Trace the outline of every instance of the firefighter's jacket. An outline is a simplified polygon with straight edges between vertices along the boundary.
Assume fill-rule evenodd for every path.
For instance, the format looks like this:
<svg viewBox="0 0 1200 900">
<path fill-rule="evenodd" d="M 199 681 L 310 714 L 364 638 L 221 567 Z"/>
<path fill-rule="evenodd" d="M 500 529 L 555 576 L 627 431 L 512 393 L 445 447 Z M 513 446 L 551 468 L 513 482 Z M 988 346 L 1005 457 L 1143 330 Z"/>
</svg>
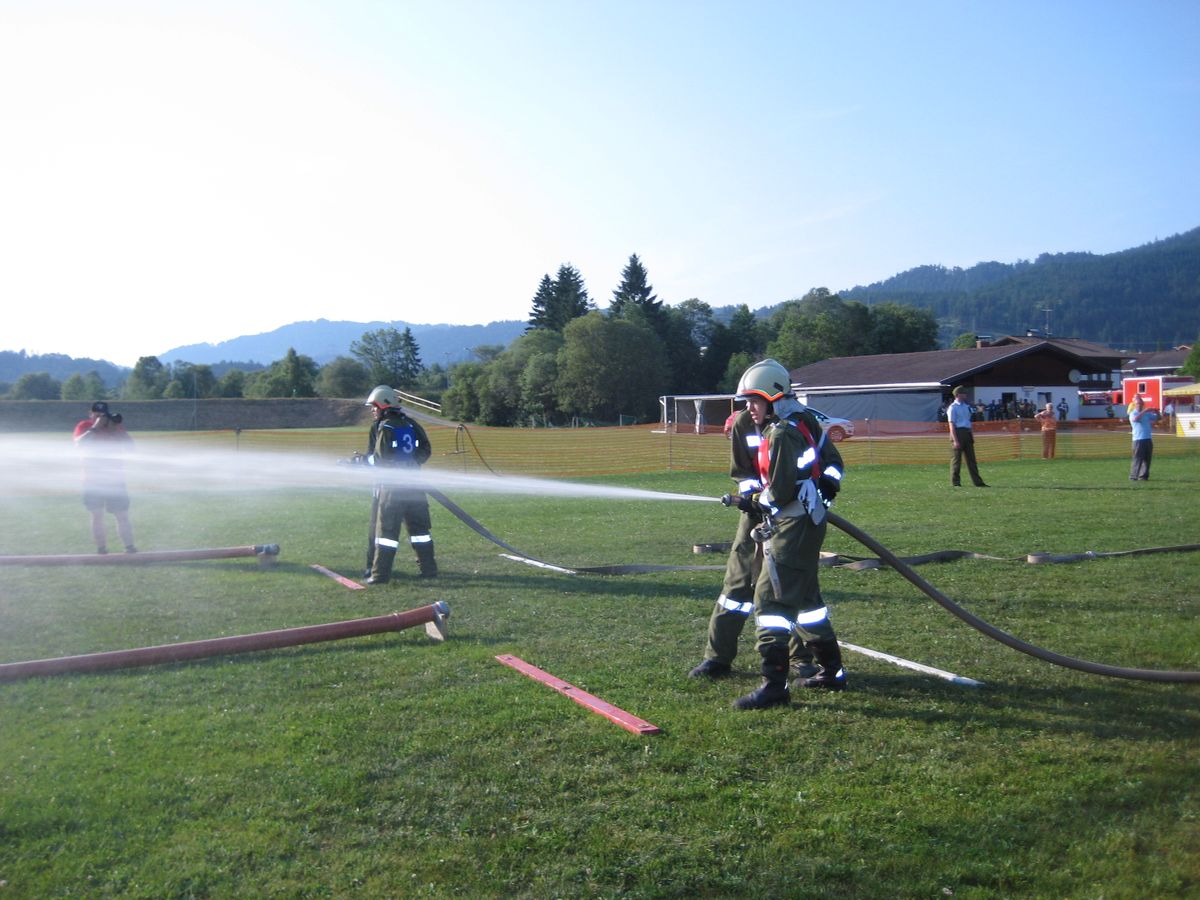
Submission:
<svg viewBox="0 0 1200 900">
<path fill-rule="evenodd" d="M 399 410 L 389 410 L 383 417 L 372 424 L 369 434 L 367 460 L 369 465 L 416 468 L 425 463 L 431 455 L 431 446 L 427 434 L 421 425 Z"/>
<path fill-rule="evenodd" d="M 834 443 L 828 439 L 815 417 L 805 408 L 794 402 L 784 417 L 766 425 L 758 457 L 759 476 L 765 486 L 758 499 L 766 514 L 774 518 L 798 517 L 806 514 L 818 523 L 824 521 L 826 512 L 840 488 L 845 465 Z"/>
</svg>

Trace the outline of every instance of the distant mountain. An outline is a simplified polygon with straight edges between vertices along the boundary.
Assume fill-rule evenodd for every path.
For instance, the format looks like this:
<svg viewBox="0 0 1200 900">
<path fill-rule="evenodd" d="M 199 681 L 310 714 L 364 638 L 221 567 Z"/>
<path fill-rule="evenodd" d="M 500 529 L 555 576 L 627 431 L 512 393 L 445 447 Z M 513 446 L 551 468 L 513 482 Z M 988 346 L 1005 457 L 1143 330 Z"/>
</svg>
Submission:
<svg viewBox="0 0 1200 900">
<path fill-rule="evenodd" d="M 924 265 L 877 283 L 838 292 L 843 299 L 869 303 L 892 302 L 928 308 L 938 317 L 944 345 L 961 333 L 1022 334 L 1032 328 L 1065 336 L 1126 349 L 1156 349 L 1194 342 L 1200 334 L 1200 232 L 1200 228 L 1137 248 L 1103 255 L 1082 252 L 1040 255 L 1036 260 L 1013 263 L 983 262 L 966 269 Z"/>
<path fill-rule="evenodd" d="M 472 348 L 488 345 L 506 346 L 526 329 L 525 321 L 503 321 L 482 325 L 413 324 L 400 321 L 375 321 L 366 323 L 320 319 L 286 325 L 267 333 L 239 337 L 214 344 L 206 343 L 177 347 L 157 356 L 160 361 L 166 363 L 185 362 L 210 365 L 227 361 L 246 361 L 266 365 L 284 358 L 291 347 L 299 354 L 311 357 L 317 364 L 324 365 L 339 356 L 351 357 L 350 346 L 367 332 L 390 328 L 403 332 L 405 328 L 411 329 L 424 365 L 430 366 L 436 363 L 444 366 L 472 359 Z"/>
<path fill-rule="evenodd" d="M 28 354 L 23 351 L 0 351 L 0 382 L 15 383 L 25 374 L 44 373 L 61 382 L 76 374 L 85 376 L 94 370 L 106 385 L 112 387 L 121 383 L 129 371 L 110 362 L 88 358 L 77 359 L 61 354 Z"/>
</svg>

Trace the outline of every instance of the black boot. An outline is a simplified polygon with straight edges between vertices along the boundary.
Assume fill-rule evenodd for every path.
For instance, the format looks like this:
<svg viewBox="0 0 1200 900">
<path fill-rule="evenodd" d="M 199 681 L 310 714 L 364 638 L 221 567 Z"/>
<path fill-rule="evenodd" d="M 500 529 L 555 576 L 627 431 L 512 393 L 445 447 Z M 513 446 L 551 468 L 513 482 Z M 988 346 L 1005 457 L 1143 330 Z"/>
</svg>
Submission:
<svg viewBox="0 0 1200 900">
<path fill-rule="evenodd" d="M 787 705 L 790 701 L 790 694 L 788 686 L 788 651 L 786 646 L 772 645 L 764 649 L 761 667 L 763 682 L 756 690 L 735 700 L 734 707 L 738 709 L 764 709 L 780 705 Z"/>
<path fill-rule="evenodd" d="M 689 673 L 689 678 L 708 678 L 713 679 L 726 677 L 731 674 L 731 668 L 729 664 L 715 659 L 706 659 L 692 669 Z"/>
<path fill-rule="evenodd" d="M 369 575 L 365 582 L 369 584 L 386 584 L 391 577 L 396 549 L 388 547 L 378 547 L 374 555 Z"/>
<path fill-rule="evenodd" d="M 413 545 L 418 559 L 420 576 L 421 578 L 432 578 L 438 576 L 438 570 L 434 555 L 434 546 L 432 542 L 428 542 Z"/>
<path fill-rule="evenodd" d="M 813 652 L 794 633 L 789 644 L 790 662 L 790 676 L 794 679 L 802 679 L 816 675 L 819 671 L 819 667 L 815 662 Z"/>
<path fill-rule="evenodd" d="M 807 646 L 812 649 L 815 657 L 820 668 L 816 675 L 796 682 L 797 687 L 838 691 L 844 690 L 846 686 L 846 679 L 839 646 L 835 637 L 824 640 L 808 642 Z"/>
</svg>

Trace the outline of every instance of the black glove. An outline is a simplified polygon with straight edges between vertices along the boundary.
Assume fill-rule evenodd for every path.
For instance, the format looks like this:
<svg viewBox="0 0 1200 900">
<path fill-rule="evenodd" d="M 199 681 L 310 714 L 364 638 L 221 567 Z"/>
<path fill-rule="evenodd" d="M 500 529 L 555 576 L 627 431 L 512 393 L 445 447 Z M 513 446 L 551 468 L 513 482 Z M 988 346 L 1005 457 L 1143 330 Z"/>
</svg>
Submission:
<svg viewBox="0 0 1200 900">
<path fill-rule="evenodd" d="M 737 508 L 743 512 L 753 514 L 761 514 L 761 509 L 757 501 L 759 495 L 755 494 L 749 495 L 741 495 L 737 497 L 736 504 Z"/>
<path fill-rule="evenodd" d="M 818 487 L 823 497 L 827 503 L 832 503 L 841 488 L 841 484 L 839 480 L 823 474 L 818 480 Z"/>
<path fill-rule="evenodd" d="M 720 497 L 721 503 L 727 507 L 735 507 L 743 512 L 755 515 L 760 515 L 762 511 L 757 502 L 757 494 L 747 495 L 735 495 L 727 494 Z"/>
</svg>

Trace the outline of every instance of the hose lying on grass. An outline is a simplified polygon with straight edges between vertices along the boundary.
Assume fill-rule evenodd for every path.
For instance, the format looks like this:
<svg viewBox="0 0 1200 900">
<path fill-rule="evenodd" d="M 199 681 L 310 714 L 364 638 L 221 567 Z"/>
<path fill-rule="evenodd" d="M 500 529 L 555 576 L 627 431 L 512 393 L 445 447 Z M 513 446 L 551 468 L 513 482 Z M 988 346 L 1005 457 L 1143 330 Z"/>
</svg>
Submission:
<svg viewBox="0 0 1200 900">
<path fill-rule="evenodd" d="M 847 568 L 876 568 L 886 564 L 894 569 L 915 586 L 949 612 L 988 637 L 1014 649 L 1052 664 L 1096 675 L 1146 681 L 1200 683 L 1200 672 L 1141 669 L 1102 664 L 1060 654 L 1030 644 L 988 623 L 959 606 L 914 572 L 910 565 L 866 533 L 838 515 L 828 512 L 828 521 L 878 555 L 879 560 L 858 560 L 843 566 Z M 671 571 L 724 570 L 724 566 L 622 565 L 594 567 L 565 567 L 546 562 L 523 552 L 502 541 L 443 494 L 435 490 L 427 490 L 428 494 L 474 531 L 514 555 L 509 558 L 569 574 L 619 575 Z M 1175 548 L 1157 548 L 1101 554 L 1090 553 L 1059 557 L 1042 554 L 1030 555 L 1028 562 L 1062 562 L 1113 556 L 1200 549 L 1200 545 L 1185 545 Z M 944 551 L 914 559 L 921 562 L 942 561 L 963 557 L 998 559 L 962 551 Z"/>
<path fill-rule="evenodd" d="M 1059 654 L 1022 641 L 972 614 L 948 598 L 922 578 L 887 548 L 845 519 L 831 512 L 827 514 L 830 522 L 875 553 L 910 582 L 949 612 L 987 636 L 1007 646 L 1052 664 L 1093 674 L 1137 680 L 1169 682 L 1200 682 L 1200 672 L 1156 670 L 1122 667 L 1092 662 Z"/>
</svg>

